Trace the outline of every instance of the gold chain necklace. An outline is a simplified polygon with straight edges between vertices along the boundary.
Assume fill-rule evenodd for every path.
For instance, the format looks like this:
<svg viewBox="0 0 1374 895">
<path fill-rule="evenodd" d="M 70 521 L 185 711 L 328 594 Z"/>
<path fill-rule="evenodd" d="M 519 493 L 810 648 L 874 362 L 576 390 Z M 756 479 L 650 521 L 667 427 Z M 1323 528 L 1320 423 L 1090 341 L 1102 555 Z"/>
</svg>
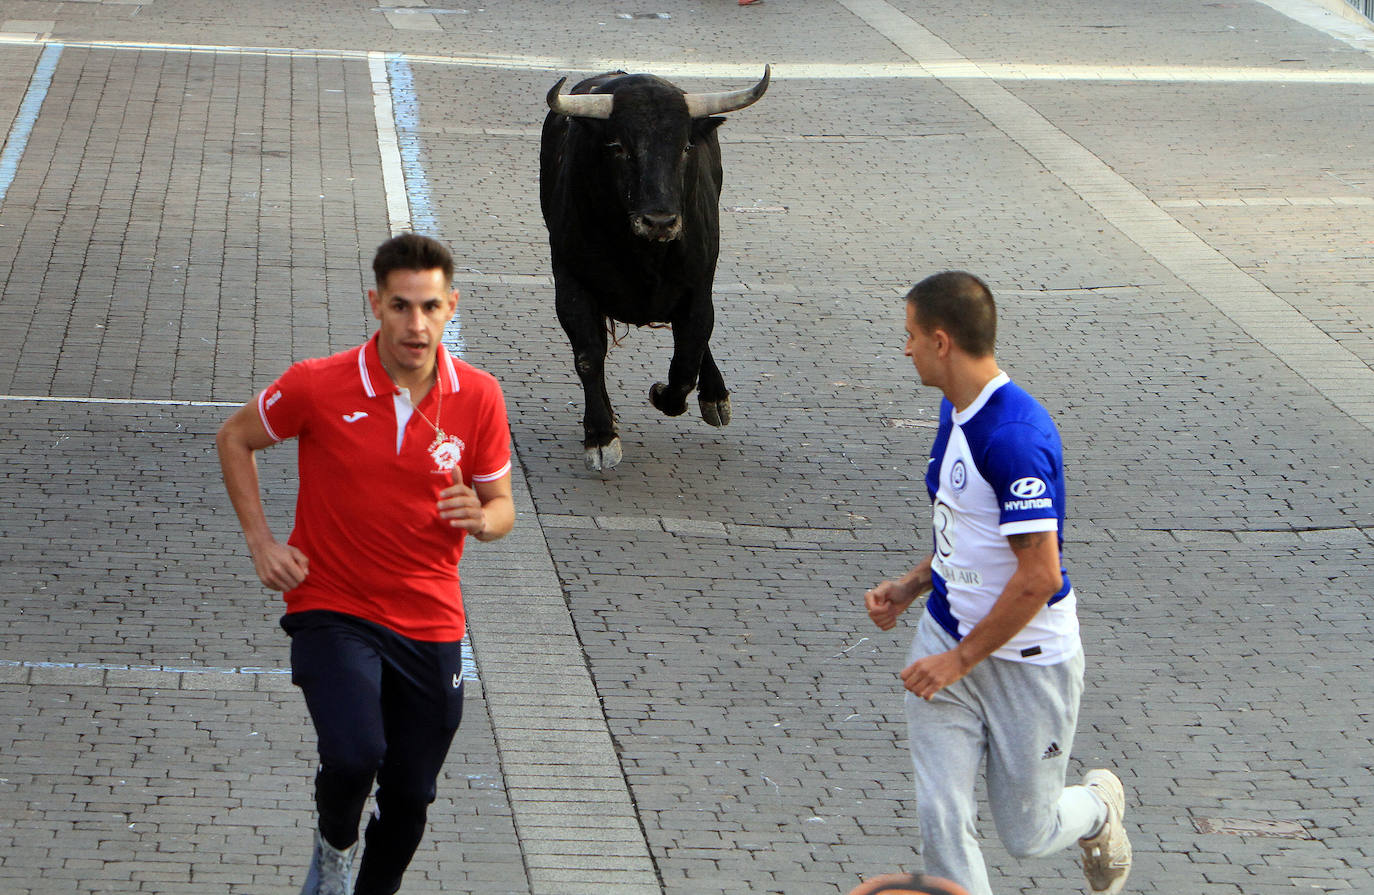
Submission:
<svg viewBox="0 0 1374 895">
<path fill-rule="evenodd" d="M 433 445 L 437 446 L 447 440 L 448 436 L 436 423 L 428 418 L 419 408 L 417 402 L 410 401 L 412 409 L 423 420 L 434 429 L 436 437 Z M 442 419 L 442 390 L 439 380 L 439 372 L 436 365 L 434 384 L 434 388 L 438 393 L 437 399 L 436 418 Z M 406 395 L 409 396 L 409 390 Z"/>
</svg>

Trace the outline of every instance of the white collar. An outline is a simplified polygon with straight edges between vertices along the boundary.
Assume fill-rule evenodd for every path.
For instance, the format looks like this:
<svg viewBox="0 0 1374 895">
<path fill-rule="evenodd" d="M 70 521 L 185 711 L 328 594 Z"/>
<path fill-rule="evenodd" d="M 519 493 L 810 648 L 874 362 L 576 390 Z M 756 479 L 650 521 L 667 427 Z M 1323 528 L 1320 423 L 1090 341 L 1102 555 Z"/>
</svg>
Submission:
<svg viewBox="0 0 1374 895">
<path fill-rule="evenodd" d="M 977 397 L 968 407 L 961 411 L 956 411 L 953 415 L 954 422 L 959 425 L 967 423 L 987 402 L 995 391 L 1010 382 L 1009 375 L 1001 371 L 983 387 Z"/>
</svg>

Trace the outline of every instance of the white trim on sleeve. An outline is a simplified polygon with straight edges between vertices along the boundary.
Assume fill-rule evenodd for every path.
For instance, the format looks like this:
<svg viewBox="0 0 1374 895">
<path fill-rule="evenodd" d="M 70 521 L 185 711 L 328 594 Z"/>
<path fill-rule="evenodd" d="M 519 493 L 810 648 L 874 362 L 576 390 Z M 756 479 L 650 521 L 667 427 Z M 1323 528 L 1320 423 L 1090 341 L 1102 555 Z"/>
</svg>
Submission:
<svg viewBox="0 0 1374 895">
<path fill-rule="evenodd" d="M 499 471 L 492 473 L 480 475 L 474 474 L 472 479 L 476 482 L 489 482 L 498 480 L 512 471 L 512 464 L 508 461 Z"/>
<path fill-rule="evenodd" d="M 1058 522 L 1057 518 L 1021 520 L 999 525 L 999 532 L 1004 536 L 1045 531 L 1058 531 Z"/>
<path fill-rule="evenodd" d="M 264 389 L 258 396 L 257 401 L 257 407 L 260 417 L 265 429 L 274 442 L 281 442 L 283 439 L 274 430 L 268 420 L 266 410 L 265 401 L 268 389 Z"/>
</svg>

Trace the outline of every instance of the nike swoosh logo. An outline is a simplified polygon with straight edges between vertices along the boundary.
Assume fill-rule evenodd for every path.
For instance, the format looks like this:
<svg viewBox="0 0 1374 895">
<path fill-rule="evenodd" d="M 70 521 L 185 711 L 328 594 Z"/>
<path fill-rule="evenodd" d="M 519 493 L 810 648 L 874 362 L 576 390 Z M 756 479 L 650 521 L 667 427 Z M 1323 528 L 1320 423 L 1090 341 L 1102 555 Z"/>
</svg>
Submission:
<svg viewBox="0 0 1374 895">
<path fill-rule="evenodd" d="M 343 415 L 342 418 L 345 422 L 352 423 L 368 416 L 368 413 L 364 411 L 355 411 L 355 412 Z"/>
</svg>

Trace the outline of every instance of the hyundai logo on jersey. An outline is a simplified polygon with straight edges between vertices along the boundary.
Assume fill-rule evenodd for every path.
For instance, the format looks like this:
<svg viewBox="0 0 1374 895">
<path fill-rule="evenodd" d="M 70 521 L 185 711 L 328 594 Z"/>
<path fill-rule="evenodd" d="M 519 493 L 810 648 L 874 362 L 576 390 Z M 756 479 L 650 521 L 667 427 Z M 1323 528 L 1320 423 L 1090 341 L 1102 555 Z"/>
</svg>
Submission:
<svg viewBox="0 0 1374 895">
<path fill-rule="evenodd" d="M 1010 492 L 1017 498 L 1025 499 L 1036 498 L 1045 493 L 1047 485 L 1041 479 L 1034 477 L 1025 477 L 1014 481 L 1009 487 Z"/>
</svg>

